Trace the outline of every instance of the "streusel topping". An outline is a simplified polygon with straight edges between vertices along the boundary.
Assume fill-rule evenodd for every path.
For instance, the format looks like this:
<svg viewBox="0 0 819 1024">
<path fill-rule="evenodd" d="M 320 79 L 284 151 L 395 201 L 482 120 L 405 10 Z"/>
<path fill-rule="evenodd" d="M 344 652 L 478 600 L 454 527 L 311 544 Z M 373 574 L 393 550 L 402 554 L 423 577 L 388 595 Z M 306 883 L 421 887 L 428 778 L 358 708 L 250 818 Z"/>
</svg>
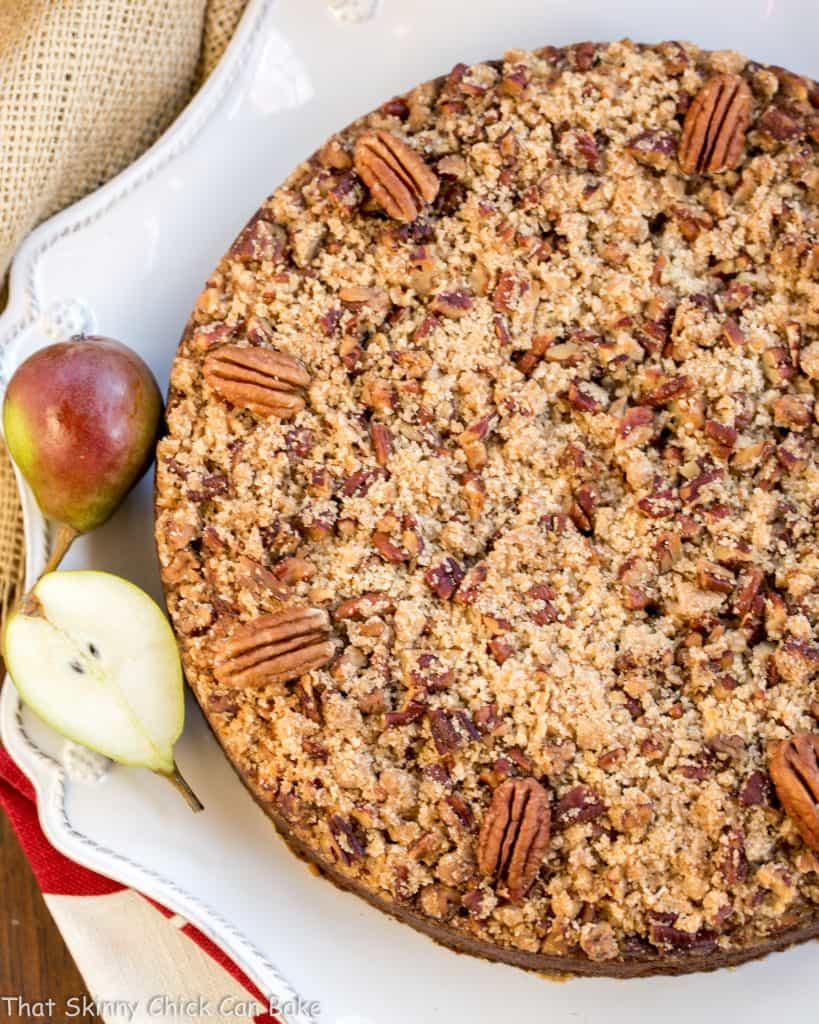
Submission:
<svg viewBox="0 0 819 1024">
<path fill-rule="evenodd" d="M 497 946 L 615 961 L 652 952 L 744 947 L 818 915 L 819 860 L 777 801 L 768 772 L 771 745 L 818 726 L 819 576 L 815 393 L 819 379 L 819 89 L 796 75 L 681 43 L 645 47 L 628 42 L 507 53 L 503 61 L 464 66 L 389 103 L 332 139 L 267 200 L 207 282 L 171 371 L 167 434 L 158 451 L 157 538 L 164 583 L 190 683 L 228 754 L 256 795 L 273 806 L 297 837 L 371 893 Z M 676 155 L 686 112 L 709 79 L 724 74 L 750 123 L 735 167 L 684 175 Z M 250 405 L 248 348 L 289 355 L 286 402 Z M 270 645 L 295 622 L 313 645 L 309 671 L 266 675 Z M 281 379 L 282 357 L 253 362 L 253 387 Z M 517 838 L 497 820 L 514 798 L 522 816 Z M 721 158 L 710 142 L 698 165 Z"/>
</svg>

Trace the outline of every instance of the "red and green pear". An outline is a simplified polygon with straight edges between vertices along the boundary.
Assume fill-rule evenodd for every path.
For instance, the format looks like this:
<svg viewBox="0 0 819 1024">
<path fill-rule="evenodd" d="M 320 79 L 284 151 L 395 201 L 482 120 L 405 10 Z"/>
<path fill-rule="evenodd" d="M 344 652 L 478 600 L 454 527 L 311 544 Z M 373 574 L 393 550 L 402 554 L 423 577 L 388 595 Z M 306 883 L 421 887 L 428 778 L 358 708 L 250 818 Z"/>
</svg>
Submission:
<svg viewBox="0 0 819 1024">
<path fill-rule="evenodd" d="M 72 536 L 93 530 L 108 519 L 150 464 L 162 416 L 162 397 L 150 369 L 135 352 L 110 338 L 87 336 L 47 346 L 26 359 L 11 378 L 4 401 L 3 424 L 8 450 L 33 491 L 44 515 L 62 525 L 66 534 Z"/>
</svg>

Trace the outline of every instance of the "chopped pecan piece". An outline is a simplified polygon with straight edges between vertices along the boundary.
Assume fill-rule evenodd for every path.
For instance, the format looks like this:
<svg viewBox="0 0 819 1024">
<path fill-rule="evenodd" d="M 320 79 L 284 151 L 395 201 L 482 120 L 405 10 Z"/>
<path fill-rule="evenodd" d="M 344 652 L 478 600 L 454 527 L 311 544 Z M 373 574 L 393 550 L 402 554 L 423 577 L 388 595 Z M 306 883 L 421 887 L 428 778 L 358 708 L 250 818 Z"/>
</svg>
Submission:
<svg viewBox="0 0 819 1024">
<path fill-rule="evenodd" d="M 686 375 L 678 375 L 678 376 L 664 380 L 653 390 L 643 395 L 642 400 L 647 406 L 660 407 L 692 391 L 694 387 L 694 383 L 691 377 Z"/>
<path fill-rule="evenodd" d="M 498 279 L 492 294 L 492 305 L 497 312 L 513 313 L 518 309 L 522 296 L 532 287 L 529 277 L 519 272 L 504 270 L 499 274 Z"/>
<path fill-rule="evenodd" d="M 631 610 L 642 610 L 649 606 L 651 602 L 649 595 L 642 588 L 631 586 L 627 586 L 624 591 L 623 600 L 624 607 Z"/>
<path fill-rule="evenodd" d="M 513 644 L 503 636 L 496 636 L 491 639 L 488 645 L 495 661 L 500 665 L 504 664 L 507 659 L 513 654 L 515 649 Z"/>
<path fill-rule="evenodd" d="M 728 457 L 736 442 L 739 433 L 735 428 L 712 419 L 706 419 L 704 426 L 704 433 L 713 442 L 712 449 L 715 455 L 724 458 Z"/>
<path fill-rule="evenodd" d="M 709 560 L 702 558 L 697 562 L 697 580 L 700 588 L 717 593 L 728 594 L 732 593 L 735 583 L 734 575 L 727 568 Z"/>
<path fill-rule="evenodd" d="M 685 174 L 704 173 L 719 173 L 737 166 L 743 155 L 746 133 L 751 115 L 752 97 L 750 88 L 743 78 L 734 74 L 719 74 L 709 79 L 694 99 L 686 114 L 678 154 L 680 165 Z"/>
<path fill-rule="evenodd" d="M 387 534 L 380 532 L 375 532 L 372 536 L 373 545 L 382 559 L 389 563 L 398 564 L 407 560 L 407 552 L 391 541 Z"/>
<path fill-rule="evenodd" d="M 459 319 L 468 313 L 473 306 L 474 300 L 468 292 L 462 289 L 450 291 L 443 291 L 434 296 L 429 307 L 432 313 L 454 319 Z"/>
<path fill-rule="evenodd" d="M 606 809 L 605 805 L 597 794 L 586 786 L 579 785 L 572 788 L 557 801 L 553 810 L 554 827 L 567 828 L 575 824 L 591 821 L 603 814 Z"/>
<path fill-rule="evenodd" d="M 789 740 L 779 744 L 770 761 L 770 771 L 779 799 L 803 840 L 815 852 L 819 852 L 819 734 L 800 731 Z"/>
<path fill-rule="evenodd" d="M 289 585 L 264 566 L 254 560 L 243 555 L 238 558 L 236 580 L 237 584 L 257 597 L 268 594 L 280 601 L 287 601 L 291 595 Z"/>
<path fill-rule="evenodd" d="M 317 608 L 296 607 L 260 616 L 239 627 L 224 643 L 215 663 L 214 676 L 222 686 L 237 688 L 258 687 L 294 679 L 329 662 L 335 653 L 335 644 L 328 638 L 329 618 L 325 610 Z"/>
<path fill-rule="evenodd" d="M 281 263 L 287 247 L 287 234 L 283 227 L 265 220 L 258 212 L 248 223 L 231 246 L 230 256 L 243 262 L 266 261 Z"/>
<path fill-rule="evenodd" d="M 811 397 L 799 395 L 783 395 L 776 398 L 772 403 L 772 408 L 775 426 L 797 431 L 801 431 L 810 426 L 813 416 L 814 401 Z"/>
<path fill-rule="evenodd" d="M 769 382 L 775 386 L 780 386 L 788 383 L 795 375 L 795 369 L 792 362 L 789 350 L 782 346 L 774 346 L 764 350 L 762 354 L 762 363 L 765 374 Z"/>
<path fill-rule="evenodd" d="M 334 841 L 334 849 L 338 857 L 346 866 L 350 866 L 353 862 L 363 860 L 365 853 L 364 845 L 350 822 L 339 814 L 333 814 L 328 821 L 328 827 Z"/>
<path fill-rule="evenodd" d="M 528 589 L 526 597 L 535 602 L 535 608 L 532 614 L 532 619 L 539 625 L 548 625 L 558 620 L 558 613 L 552 602 L 557 596 L 554 588 L 545 584 L 536 584 Z"/>
<path fill-rule="evenodd" d="M 640 511 L 649 518 L 656 519 L 669 518 L 675 514 L 672 491 L 666 489 L 658 491 L 651 495 L 646 496 L 642 498 L 637 502 L 637 506 Z"/>
<path fill-rule="evenodd" d="M 744 807 L 769 805 L 771 801 L 771 781 L 767 773 L 756 769 L 749 775 L 738 794 L 740 806 Z"/>
<path fill-rule="evenodd" d="M 680 535 L 674 532 L 665 532 L 658 535 L 654 546 L 658 556 L 658 560 L 661 571 L 666 572 L 670 571 L 682 556 L 682 543 Z"/>
<path fill-rule="evenodd" d="M 478 868 L 482 875 L 493 878 L 505 885 L 513 902 L 519 902 L 530 889 L 539 871 L 550 837 L 550 810 L 548 793 L 534 778 L 506 780 L 494 790 L 490 806 L 482 823 L 478 839 L 477 852 Z"/>
<path fill-rule="evenodd" d="M 424 574 L 424 579 L 428 585 L 438 597 L 444 600 L 451 598 L 464 578 L 464 570 L 456 560 L 447 556 L 439 565 L 430 567 Z"/>
<path fill-rule="evenodd" d="M 333 612 L 333 619 L 337 622 L 350 619 L 355 620 L 363 620 L 376 616 L 393 614 L 396 607 L 396 600 L 385 592 L 369 591 L 358 596 L 349 598 L 341 602 Z"/>
<path fill-rule="evenodd" d="M 323 724 L 323 712 L 321 698 L 324 687 L 320 685 L 313 686 L 306 682 L 297 682 L 295 689 L 295 694 L 298 700 L 300 712 L 306 717 L 319 724 Z"/>
<path fill-rule="evenodd" d="M 485 581 L 488 573 L 488 568 L 486 564 L 481 562 L 472 567 L 464 578 L 462 584 L 457 591 L 454 598 L 455 603 L 468 605 L 474 603 L 478 596 L 482 585 Z"/>
<path fill-rule="evenodd" d="M 308 458 L 312 451 L 314 443 L 314 436 L 311 430 L 302 428 L 302 429 L 288 431 L 285 435 L 285 447 L 289 458 L 294 462 Z"/>
<path fill-rule="evenodd" d="M 363 468 L 354 472 L 346 478 L 342 485 L 341 490 L 342 496 L 355 498 L 362 497 L 367 494 L 377 475 L 384 475 L 381 471 L 377 471 Z"/>
<path fill-rule="evenodd" d="M 357 139 L 354 150 L 354 161 L 355 169 L 378 203 L 391 218 L 403 222 L 412 222 L 419 216 L 425 204 L 432 203 L 438 194 L 440 183 L 438 178 L 418 153 L 394 134 L 381 130 L 364 133 Z"/>
<path fill-rule="evenodd" d="M 480 734 L 468 714 L 464 710 L 438 709 L 431 709 L 428 715 L 431 734 L 439 754 L 447 754 L 459 748 L 468 740 L 474 740 L 479 738 Z"/>
<path fill-rule="evenodd" d="M 735 450 L 731 460 L 731 466 L 740 471 L 750 470 L 754 469 L 763 462 L 774 450 L 774 446 L 769 442 L 763 440 Z"/>
<path fill-rule="evenodd" d="M 388 427 L 384 423 L 373 422 L 370 427 L 371 438 L 377 464 L 382 468 L 386 466 L 392 453 L 392 436 Z"/>
<path fill-rule="evenodd" d="M 701 490 L 710 483 L 720 480 L 723 476 L 723 471 L 720 469 L 713 469 L 701 473 L 689 481 L 680 488 L 679 493 L 682 500 L 686 502 L 696 501 L 699 497 Z"/>
<path fill-rule="evenodd" d="M 515 364 L 520 373 L 526 376 L 531 374 L 543 358 L 547 351 L 554 343 L 557 336 L 555 333 L 544 333 L 535 336 L 529 349 L 516 357 Z M 579 348 L 574 346 L 576 352 L 579 353 Z"/>
<path fill-rule="evenodd" d="M 669 741 L 665 736 L 658 734 L 651 734 L 641 741 L 640 750 L 642 756 L 649 760 L 660 760 L 664 759 L 668 751 L 670 745 Z"/>
<path fill-rule="evenodd" d="M 226 345 L 209 352 L 204 361 L 203 374 L 209 386 L 234 406 L 247 409 L 261 417 L 275 416 L 283 419 L 291 418 L 304 408 L 304 398 L 299 392 L 310 384 L 310 376 L 300 361 L 294 357 L 271 349 Z"/>
<path fill-rule="evenodd" d="M 339 299 L 344 305 L 354 309 L 366 306 L 385 314 L 389 308 L 390 302 L 388 294 L 384 289 L 353 285 L 340 288 L 338 295 Z"/>
<path fill-rule="evenodd" d="M 483 735 L 488 735 L 495 731 L 501 724 L 501 720 L 498 714 L 497 704 L 485 704 L 478 708 L 474 715 L 474 722 L 479 732 Z"/>
<path fill-rule="evenodd" d="M 455 674 L 453 669 L 445 668 L 440 660 L 436 655 L 429 652 L 407 652 L 402 652 L 402 660 L 405 665 L 405 672 L 408 676 L 410 682 L 418 692 L 439 692 L 447 690 L 453 681 Z"/>
<path fill-rule="evenodd" d="M 460 479 L 461 488 L 470 518 L 473 522 L 480 518 L 484 508 L 486 492 L 480 473 L 473 470 L 464 474 Z"/>
<path fill-rule="evenodd" d="M 315 575 L 315 566 L 308 560 L 295 556 L 282 559 L 271 568 L 277 579 L 288 586 L 310 579 Z"/>
<path fill-rule="evenodd" d="M 503 92 L 512 96 L 516 96 L 522 93 L 529 83 L 529 71 L 525 64 L 513 64 L 506 65 L 498 88 Z"/>
<path fill-rule="evenodd" d="M 654 418 L 654 413 L 652 409 L 646 406 L 637 406 L 628 409 L 619 421 L 618 436 L 627 446 L 643 446 L 649 442 L 654 432 L 653 422 Z"/>
<path fill-rule="evenodd" d="M 723 326 L 723 335 L 726 341 L 732 346 L 736 348 L 741 348 L 745 342 L 745 335 L 735 320 L 729 317 L 725 322 Z"/>
<path fill-rule="evenodd" d="M 666 132 L 655 130 L 647 130 L 632 138 L 626 145 L 626 151 L 639 162 L 659 170 L 664 170 L 668 168 L 676 152 L 677 146 L 677 140 L 675 136 Z"/>
<path fill-rule="evenodd" d="M 439 883 L 433 883 L 423 887 L 420 891 L 418 899 L 422 911 L 428 916 L 437 920 L 445 921 L 452 917 L 458 908 L 459 894 L 456 888 Z"/>
<path fill-rule="evenodd" d="M 574 492 L 574 499 L 568 514 L 578 530 L 584 533 L 592 533 L 594 528 L 594 512 L 597 505 L 597 491 L 593 484 L 583 484 Z"/>
<path fill-rule="evenodd" d="M 745 743 L 741 736 L 736 734 L 728 735 L 718 733 L 708 739 L 706 743 L 708 750 L 719 757 L 734 759 L 738 758 L 745 749 Z"/>
<path fill-rule="evenodd" d="M 736 615 L 741 618 L 749 613 L 753 606 L 764 577 L 762 570 L 752 567 L 740 577 L 740 584 L 735 597 L 733 609 Z"/>
<path fill-rule="evenodd" d="M 574 408 L 580 411 L 591 413 L 596 413 L 600 411 L 601 407 L 601 403 L 595 398 L 582 389 L 583 382 L 579 380 L 570 382 L 567 395 L 569 404 Z"/>
<path fill-rule="evenodd" d="M 457 438 L 457 442 L 464 452 L 470 469 L 476 471 L 482 469 L 486 464 L 488 452 L 483 440 L 488 436 L 494 422 L 494 414 L 489 414 L 482 417 L 465 428 Z"/>
<path fill-rule="evenodd" d="M 715 949 L 717 942 L 716 932 L 710 930 L 702 929 L 694 933 L 679 929 L 670 924 L 657 923 L 651 925 L 649 933 L 650 942 L 661 949 L 682 950 L 690 951 L 705 955 Z"/>
<path fill-rule="evenodd" d="M 393 712 L 386 712 L 384 716 L 385 725 L 388 727 L 394 727 L 404 725 L 417 720 L 424 716 L 427 710 L 427 704 L 420 701 L 409 701 L 404 708 Z"/>
<path fill-rule="evenodd" d="M 819 646 L 810 643 L 795 637 L 788 637 L 779 646 L 773 656 L 773 661 L 779 676 L 789 682 L 799 684 L 809 681 L 819 672 Z"/>
<path fill-rule="evenodd" d="M 804 136 L 805 126 L 803 121 L 780 107 L 770 106 L 763 112 L 756 125 L 756 131 L 760 133 L 765 148 L 769 148 L 773 142 L 786 142 L 795 140 Z"/>
<path fill-rule="evenodd" d="M 470 832 L 474 825 L 474 816 L 471 807 L 463 797 L 458 794 L 452 794 L 443 798 L 440 807 L 441 816 L 445 823 L 457 827 L 461 827 Z"/>
<path fill-rule="evenodd" d="M 346 336 L 340 340 L 339 349 L 339 356 L 347 372 L 351 374 L 356 374 L 360 372 L 360 366 L 364 354 L 363 349 L 354 336 Z"/>
<path fill-rule="evenodd" d="M 700 208 L 684 204 L 678 204 L 672 208 L 672 213 L 678 224 L 680 232 L 687 241 L 694 242 L 700 235 L 703 230 L 709 230 L 713 225 L 713 219 L 710 214 Z M 695 296 L 692 296 L 690 301 L 694 302 Z"/>
</svg>

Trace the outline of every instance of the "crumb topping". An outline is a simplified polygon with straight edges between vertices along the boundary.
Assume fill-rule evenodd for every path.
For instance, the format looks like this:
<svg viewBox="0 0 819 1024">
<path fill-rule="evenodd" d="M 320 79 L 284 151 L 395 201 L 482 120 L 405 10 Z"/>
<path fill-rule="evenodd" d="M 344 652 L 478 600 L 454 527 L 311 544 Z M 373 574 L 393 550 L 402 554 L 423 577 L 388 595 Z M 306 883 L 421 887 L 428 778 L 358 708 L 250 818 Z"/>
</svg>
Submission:
<svg viewBox="0 0 819 1024">
<path fill-rule="evenodd" d="M 817 385 L 819 381 L 819 91 L 813 82 L 728 52 L 708 53 L 686 43 L 620 43 L 508 52 L 502 61 L 463 66 L 394 100 L 335 136 L 264 203 L 206 283 L 176 355 L 157 467 L 157 543 L 167 597 L 189 681 L 221 742 L 253 791 L 311 848 L 370 892 L 496 946 L 600 960 L 745 947 L 818 915 L 819 860 L 776 800 L 768 772 L 769 748 L 819 719 Z M 326 663 L 285 681 L 236 686 L 213 666 L 237 630 L 291 606 L 319 608 Z M 684 175 L 676 158 L 683 119 L 699 89 L 716 73 L 741 76 L 752 96 L 747 142 L 737 166 L 722 173 Z M 488 812 L 513 806 L 492 795 L 537 798 L 537 820 L 514 848 L 525 882 L 501 848 L 478 849 Z M 274 376 L 284 357 L 236 361 L 248 347 L 285 353 L 290 377 L 273 406 L 247 404 L 257 365 Z M 217 373 L 222 346 L 231 346 L 229 387 Z M 364 183 L 354 159 L 361 136 L 367 161 Z M 397 159 L 395 182 L 382 168 Z"/>
</svg>

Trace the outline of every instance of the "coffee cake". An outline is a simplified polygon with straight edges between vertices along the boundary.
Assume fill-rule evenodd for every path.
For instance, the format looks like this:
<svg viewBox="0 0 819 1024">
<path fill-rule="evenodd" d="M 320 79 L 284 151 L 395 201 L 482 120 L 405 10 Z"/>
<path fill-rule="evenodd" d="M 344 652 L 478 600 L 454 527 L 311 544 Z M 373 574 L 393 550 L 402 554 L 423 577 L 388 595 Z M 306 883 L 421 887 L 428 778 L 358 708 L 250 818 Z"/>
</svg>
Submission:
<svg viewBox="0 0 819 1024">
<path fill-rule="evenodd" d="M 532 968 L 621 975 L 699 970 L 742 960 L 819 933 L 819 587 L 816 387 L 819 373 L 819 87 L 800 75 L 685 43 L 620 43 L 509 51 L 502 60 L 464 66 L 394 99 L 333 137 L 262 204 L 207 282 L 185 331 L 171 373 L 166 435 L 157 451 L 156 536 L 164 586 L 190 684 L 231 763 L 292 846 L 344 886 L 453 947 Z"/>
</svg>

